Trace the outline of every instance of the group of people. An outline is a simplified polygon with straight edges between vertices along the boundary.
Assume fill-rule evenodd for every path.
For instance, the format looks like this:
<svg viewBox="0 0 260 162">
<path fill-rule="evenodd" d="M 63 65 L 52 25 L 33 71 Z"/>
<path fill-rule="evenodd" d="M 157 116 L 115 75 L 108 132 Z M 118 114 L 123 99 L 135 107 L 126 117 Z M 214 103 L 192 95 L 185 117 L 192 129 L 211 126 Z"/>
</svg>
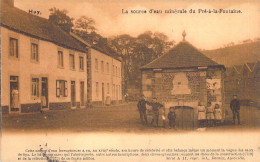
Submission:
<svg viewBox="0 0 260 162">
<path fill-rule="evenodd" d="M 151 109 L 152 115 L 151 123 L 152 127 L 155 123 L 158 128 L 160 116 L 163 124 L 163 127 L 166 127 L 166 115 L 165 108 L 161 103 L 157 102 L 157 99 L 155 98 L 152 99 L 152 102 L 146 101 L 143 95 L 142 95 L 137 105 L 139 111 L 141 122 L 146 125 L 148 125 L 148 121 L 146 111 L 147 111 L 146 106 L 146 104 L 152 107 L 152 111 Z M 198 104 L 198 126 L 201 127 L 209 127 L 222 124 L 221 123 L 222 117 L 222 110 L 219 104 L 217 103 L 213 104 L 209 101 L 207 105 L 208 106 L 204 107 L 200 101 Z M 239 112 L 240 108 L 239 100 L 238 100 L 236 95 L 232 96 L 234 97 L 230 104 L 230 107 L 233 114 L 233 121 L 234 125 L 236 117 L 238 121 L 238 124 L 240 124 L 240 116 Z M 175 121 L 176 117 L 175 108 L 171 107 L 167 116 L 169 121 L 169 127 L 171 128 L 175 128 Z M 158 112 L 161 111 L 161 113 Z"/>
<path fill-rule="evenodd" d="M 219 125 L 221 122 L 222 116 L 222 112 L 219 104 L 213 104 L 210 102 L 208 102 L 207 107 L 203 106 L 200 101 L 198 104 L 198 126 L 201 127 L 210 127 L 215 125 Z"/>
<path fill-rule="evenodd" d="M 155 98 L 152 99 L 152 102 L 146 101 L 144 97 L 145 96 L 141 96 L 141 98 L 138 103 L 137 106 L 139 111 L 141 122 L 146 125 L 148 125 L 148 121 L 146 111 L 146 104 L 152 107 L 152 116 L 151 123 L 149 123 L 153 126 L 155 121 L 155 126 L 158 127 L 159 125 L 159 117 L 161 117 L 163 125 L 163 127 L 166 127 L 166 118 L 165 109 L 163 105 L 161 103 L 157 102 L 157 99 Z M 176 116 L 175 112 L 173 108 L 171 108 L 167 116 L 169 121 L 169 127 L 171 128 L 175 128 L 175 122 Z M 161 111 L 161 114 L 158 112 Z"/>
</svg>

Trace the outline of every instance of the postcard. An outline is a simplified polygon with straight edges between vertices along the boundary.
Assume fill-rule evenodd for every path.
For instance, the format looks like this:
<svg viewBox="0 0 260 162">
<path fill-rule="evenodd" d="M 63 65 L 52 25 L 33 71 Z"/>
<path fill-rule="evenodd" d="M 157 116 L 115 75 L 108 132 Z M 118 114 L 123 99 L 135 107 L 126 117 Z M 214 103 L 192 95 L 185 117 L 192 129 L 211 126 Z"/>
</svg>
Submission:
<svg viewBox="0 0 260 162">
<path fill-rule="evenodd" d="M 1 161 L 5 162 L 24 161 L 73 162 L 90 161 L 198 161 L 218 161 L 249 162 L 260 161 L 260 143 L 259 139 L 260 125 L 260 84 L 259 79 L 260 61 L 260 0 L 109 0 L 1 0 L 1 138 Z"/>
</svg>

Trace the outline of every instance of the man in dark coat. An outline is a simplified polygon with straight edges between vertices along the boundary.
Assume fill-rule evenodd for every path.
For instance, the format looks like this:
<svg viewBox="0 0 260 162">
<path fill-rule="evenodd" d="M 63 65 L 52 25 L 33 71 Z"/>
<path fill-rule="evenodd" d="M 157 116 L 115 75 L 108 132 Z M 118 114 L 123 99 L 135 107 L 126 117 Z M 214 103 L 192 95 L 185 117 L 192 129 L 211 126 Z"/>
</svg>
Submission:
<svg viewBox="0 0 260 162">
<path fill-rule="evenodd" d="M 235 119 L 237 116 L 238 124 L 240 124 L 240 113 L 239 115 L 240 105 L 238 98 L 237 100 L 237 95 L 233 95 L 233 99 L 230 104 L 230 107 L 232 111 L 233 115 L 233 122 L 235 125 Z"/>
<path fill-rule="evenodd" d="M 143 95 L 142 95 L 140 100 L 139 101 L 137 105 L 139 112 L 141 121 L 143 124 L 147 124 L 147 120 L 146 109 L 146 102 Z"/>
<path fill-rule="evenodd" d="M 153 125 L 154 120 L 156 122 L 156 126 L 158 127 L 159 115 L 159 108 L 163 107 L 163 105 L 159 103 L 158 103 L 156 98 L 153 98 L 152 102 L 148 102 L 147 104 L 151 106 L 152 106 L 153 116 L 153 118 L 151 122 L 151 125 Z"/>
<path fill-rule="evenodd" d="M 175 128 L 175 123 L 176 115 L 175 111 L 173 107 L 171 107 L 169 113 L 168 112 L 169 126 L 171 128 Z"/>
</svg>

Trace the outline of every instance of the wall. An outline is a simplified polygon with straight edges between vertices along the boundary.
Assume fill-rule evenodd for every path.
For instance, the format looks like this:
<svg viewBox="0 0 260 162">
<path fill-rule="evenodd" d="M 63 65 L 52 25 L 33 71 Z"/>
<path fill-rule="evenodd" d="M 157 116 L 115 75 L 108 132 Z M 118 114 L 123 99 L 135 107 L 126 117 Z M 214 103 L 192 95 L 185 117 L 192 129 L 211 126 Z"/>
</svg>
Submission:
<svg viewBox="0 0 260 162">
<path fill-rule="evenodd" d="M 250 70 L 246 66 L 246 64 L 242 67 L 240 71 L 235 71 L 234 67 L 228 68 L 225 74 L 225 95 L 226 93 L 225 101 L 228 105 L 232 99 L 234 94 L 238 95 L 239 100 L 241 100 L 241 104 L 246 105 L 250 105 L 254 106 L 259 107 L 260 103 L 259 94 L 260 96 L 260 88 L 259 90 L 260 84 L 260 63 L 255 61 L 254 66 L 252 66 Z"/>
<path fill-rule="evenodd" d="M 92 48 L 91 51 L 91 72 L 92 76 L 91 79 L 92 97 L 92 102 L 102 102 L 102 83 L 104 83 L 104 94 L 105 100 L 108 95 L 110 97 L 112 101 L 115 100 L 122 100 L 122 80 L 121 73 L 122 75 L 121 61 L 119 61 L 107 55 L 102 53 L 99 51 Z M 113 75 L 113 65 L 117 67 L 118 67 L 118 72 L 116 76 L 115 71 Z M 114 94 L 116 94 L 113 89 L 113 84 L 118 87 L 117 89 L 118 97 Z M 102 71 L 101 66 L 101 61 L 105 62 L 104 63 L 104 72 Z M 96 65 L 95 60 L 97 59 L 98 61 L 98 70 L 96 69 Z M 98 93 L 96 90 L 96 82 L 98 82 Z M 109 63 L 109 71 L 107 71 L 107 63 Z M 109 83 L 109 89 L 108 91 L 107 83 Z"/>
<path fill-rule="evenodd" d="M 30 37 L 7 29 L 1 26 L 1 37 L 2 41 L 1 48 L 2 76 L 2 84 L 1 88 L 2 96 L 2 105 L 7 107 L 10 103 L 10 75 L 19 76 L 19 97 L 20 103 L 25 105 L 41 103 L 40 97 L 36 98 L 31 96 L 32 77 L 36 77 L 39 78 L 44 77 L 48 77 L 48 85 L 49 103 L 58 103 L 62 102 L 67 103 L 71 101 L 70 86 L 70 81 L 72 80 L 76 81 L 76 102 L 80 102 L 80 86 L 79 82 L 84 81 L 85 102 L 87 98 L 87 86 L 86 63 L 86 54 L 78 51 L 68 49 L 58 46 L 53 43 L 45 41 L 34 39 Z M 56 80 L 60 79 L 68 81 L 68 97 L 56 97 Z M 19 59 L 11 58 L 9 55 L 9 37 L 14 37 L 18 40 Z M 39 51 L 39 61 L 40 62 L 36 63 L 31 60 L 31 43 L 37 42 Z M 58 68 L 58 49 L 63 51 L 64 64 L 64 68 Z M 71 70 L 69 66 L 69 54 L 71 53 L 75 54 L 75 70 Z M 79 71 L 79 56 L 84 56 L 84 71 Z M 41 90 L 41 81 L 39 90 Z"/>
<path fill-rule="evenodd" d="M 224 94 L 223 79 L 223 71 L 219 69 L 209 68 L 202 70 L 193 69 L 173 70 L 175 69 L 169 70 L 146 70 L 142 71 L 142 93 L 146 96 L 147 100 L 152 100 L 153 97 L 156 97 L 158 102 L 162 103 L 167 109 L 174 106 L 189 106 L 195 108 L 195 113 L 197 110 L 198 101 L 201 101 L 203 105 L 207 106 L 207 102 L 211 100 L 212 104 L 218 102 L 221 106 L 223 103 Z M 221 87 L 214 90 L 207 88 L 207 79 L 214 80 L 215 79 L 220 80 Z M 211 96 L 213 91 L 214 95 L 215 96 Z M 224 113 L 224 107 L 223 109 L 223 115 Z M 196 112 L 194 115 L 197 116 Z M 165 111 L 168 112 L 168 110 Z"/>
</svg>

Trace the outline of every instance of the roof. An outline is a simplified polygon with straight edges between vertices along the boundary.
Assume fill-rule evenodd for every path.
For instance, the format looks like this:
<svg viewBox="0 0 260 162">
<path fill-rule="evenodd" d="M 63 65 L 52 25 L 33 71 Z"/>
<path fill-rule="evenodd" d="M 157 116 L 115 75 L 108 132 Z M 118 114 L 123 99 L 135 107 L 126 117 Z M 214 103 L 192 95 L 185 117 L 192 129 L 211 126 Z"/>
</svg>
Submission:
<svg viewBox="0 0 260 162">
<path fill-rule="evenodd" d="M 120 55 L 114 50 L 110 47 L 109 47 L 107 43 L 107 39 L 104 38 L 98 34 L 96 35 L 99 37 L 97 42 L 96 40 L 96 44 L 93 44 L 93 36 L 89 35 L 86 37 L 81 37 L 76 33 L 70 32 L 71 37 L 72 36 L 78 41 L 85 46 L 89 47 L 98 51 L 119 61 L 121 62 Z"/>
<path fill-rule="evenodd" d="M 120 56 L 111 48 L 105 44 L 99 43 L 97 44 L 95 44 L 90 47 L 92 48 L 109 56 L 121 62 Z"/>
<path fill-rule="evenodd" d="M 189 43 L 186 41 L 182 41 L 167 53 L 163 55 L 146 65 L 140 68 L 143 69 L 170 69 L 181 68 L 200 67 L 210 67 L 208 66 L 215 67 L 223 67 L 224 69 L 224 66 L 219 64 L 212 60 L 207 57 Z"/>
<path fill-rule="evenodd" d="M 78 50 L 84 52 L 86 51 L 85 47 L 80 45 L 70 34 L 64 31 L 59 27 L 53 24 L 47 19 L 37 16 L 28 13 L 24 11 L 14 7 L 12 7 L 4 3 L 1 3 L 1 18 L 0 22 L 1 26 L 3 26 L 9 29 L 35 38 L 44 40 L 52 42 L 60 46 L 62 46 L 71 49 Z"/>
</svg>

